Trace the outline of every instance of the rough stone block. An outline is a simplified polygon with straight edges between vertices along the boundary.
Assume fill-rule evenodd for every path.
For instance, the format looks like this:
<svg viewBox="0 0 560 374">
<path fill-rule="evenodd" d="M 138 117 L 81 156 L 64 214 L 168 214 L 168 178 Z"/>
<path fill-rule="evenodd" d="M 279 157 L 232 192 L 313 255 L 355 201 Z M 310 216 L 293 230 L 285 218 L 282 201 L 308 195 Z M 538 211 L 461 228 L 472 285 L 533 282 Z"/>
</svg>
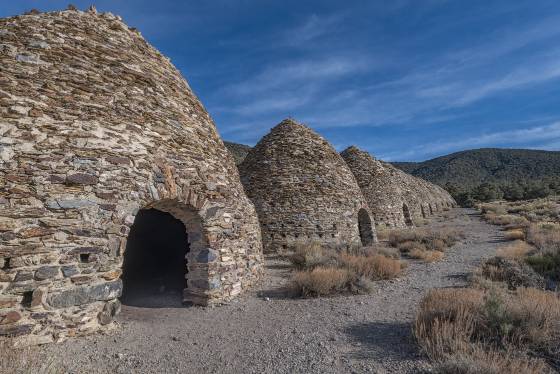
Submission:
<svg viewBox="0 0 560 374">
<path fill-rule="evenodd" d="M 106 301 L 120 297 L 122 290 L 122 280 L 118 280 L 113 282 L 108 282 L 103 284 L 92 286 L 83 286 L 77 287 L 64 291 L 50 294 L 47 298 L 47 303 L 54 308 L 65 308 L 73 306 L 82 305 L 97 301 Z"/>
</svg>

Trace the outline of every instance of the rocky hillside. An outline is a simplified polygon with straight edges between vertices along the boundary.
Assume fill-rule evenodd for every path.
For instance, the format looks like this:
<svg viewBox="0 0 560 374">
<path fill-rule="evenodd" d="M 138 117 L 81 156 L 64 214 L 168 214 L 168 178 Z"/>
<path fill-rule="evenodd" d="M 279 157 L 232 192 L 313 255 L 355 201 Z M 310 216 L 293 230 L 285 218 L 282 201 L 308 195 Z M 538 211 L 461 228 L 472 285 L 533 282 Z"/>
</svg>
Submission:
<svg viewBox="0 0 560 374">
<path fill-rule="evenodd" d="M 495 149 L 489 148 L 463 151 L 418 163 L 408 162 L 397 162 L 392 164 L 407 172 L 443 186 L 450 183 L 466 187 L 473 187 L 483 183 L 496 183 L 525 182 L 550 178 L 554 178 L 560 175 L 560 151 L 548 151 L 517 149 Z"/>
<path fill-rule="evenodd" d="M 224 143 L 226 147 L 230 152 L 233 156 L 235 160 L 235 163 L 238 165 L 243 161 L 251 149 L 252 147 L 246 145 L 225 141 L 224 142 Z"/>
</svg>

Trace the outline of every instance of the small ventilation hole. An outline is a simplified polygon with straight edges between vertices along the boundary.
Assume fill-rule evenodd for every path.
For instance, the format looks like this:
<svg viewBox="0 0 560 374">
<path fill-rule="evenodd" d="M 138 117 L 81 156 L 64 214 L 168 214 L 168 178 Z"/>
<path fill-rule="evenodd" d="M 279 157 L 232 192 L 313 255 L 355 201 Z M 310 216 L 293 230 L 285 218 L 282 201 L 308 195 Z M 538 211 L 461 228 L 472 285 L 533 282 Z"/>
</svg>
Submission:
<svg viewBox="0 0 560 374">
<path fill-rule="evenodd" d="M 11 258 L 5 258 L 4 263 L 2 269 L 2 270 L 6 270 L 10 268 L 10 266 Z"/>
<path fill-rule="evenodd" d="M 81 254 L 80 255 L 80 262 L 85 263 L 89 262 L 90 254 L 88 253 L 83 253 Z"/>
<path fill-rule="evenodd" d="M 33 291 L 27 291 L 23 293 L 23 298 L 21 303 L 23 307 L 27 308 L 31 307 L 31 303 L 33 298 Z"/>
</svg>

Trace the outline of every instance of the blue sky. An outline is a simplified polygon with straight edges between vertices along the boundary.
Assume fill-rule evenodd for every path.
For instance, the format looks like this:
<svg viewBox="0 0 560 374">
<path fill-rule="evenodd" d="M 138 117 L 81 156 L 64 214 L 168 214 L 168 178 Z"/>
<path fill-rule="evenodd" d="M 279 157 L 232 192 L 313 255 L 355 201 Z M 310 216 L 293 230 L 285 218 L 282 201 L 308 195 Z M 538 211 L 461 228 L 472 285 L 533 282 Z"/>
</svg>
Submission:
<svg viewBox="0 0 560 374">
<path fill-rule="evenodd" d="M 560 0 L 507 1 L 469 0 L 314 1 L 228 0 L 195 1 L 147 0 L 101 0 L 94 3 L 100 11 L 109 11 L 121 15 L 130 26 L 137 27 L 152 44 L 172 59 L 213 117 L 224 139 L 253 145 L 277 123 L 289 116 L 307 124 L 324 136 L 340 151 L 353 143 L 382 159 L 404 161 L 422 160 L 465 149 L 488 147 L 528 148 L 560 150 Z M 14 15 L 36 7 L 40 11 L 64 9 L 69 1 L 1 0 L 0 17 Z M 72 2 L 82 10 L 91 4 L 91 0 Z"/>
</svg>

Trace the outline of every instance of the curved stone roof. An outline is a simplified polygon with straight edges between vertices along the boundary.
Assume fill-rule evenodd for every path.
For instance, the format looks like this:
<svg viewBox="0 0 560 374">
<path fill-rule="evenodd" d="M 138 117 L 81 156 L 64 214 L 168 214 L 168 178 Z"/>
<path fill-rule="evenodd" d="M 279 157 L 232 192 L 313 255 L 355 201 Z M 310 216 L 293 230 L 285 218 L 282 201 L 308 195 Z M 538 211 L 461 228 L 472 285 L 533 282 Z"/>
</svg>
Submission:
<svg viewBox="0 0 560 374">
<path fill-rule="evenodd" d="M 48 336 L 98 327 L 97 317 L 120 293 L 120 269 L 128 231 L 138 209 L 152 207 L 169 212 L 185 223 L 191 244 L 188 256 L 188 286 L 184 300 L 205 304 L 229 299 L 256 280 L 261 272 L 262 250 L 259 227 L 254 207 L 244 193 L 234 161 L 224 146 L 209 115 L 176 68 L 137 32 L 110 13 L 99 14 L 93 9 L 87 12 L 74 10 L 18 16 L 0 20 L 0 136 L 0 230 L 9 234 L 0 236 L 0 281 L 9 286 L 0 286 L 0 314 L 6 306 L 20 316 L 16 325 L 0 325 L 0 334 L 34 334 Z M 49 308 L 48 324 L 30 318 L 32 308 L 35 313 Z M 202 223 L 199 232 L 190 220 L 195 217 Z M 87 252 L 88 263 L 79 262 Z"/>
<path fill-rule="evenodd" d="M 403 212 L 403 205 L 404 201 L 403 192 L 400 185 L 400 178 L 396 169 L 387 167 L 382 163 L 374 158 L 368 153 L 359 149 L 354 145 L 340 153 L 354 175 L 373 214 L 376 225 L 392 227 L 405 227 L 406 224 Z"/>
<path fill-rule="evenodd" d="M 342 158 L 326 140 L 307 127 L 289 119 L 281 122 L 252 149 L 239 167 L 242 181 L 248 196 L 252 199 L 259 216 L 265 251 L 273 252 L 288 248 L 303 242 L 315 241 L 335 247 L 360 244 L 360 234 L 358 220 L 358 213 L 362 208 L 369 213 L 369 209 L 352 173 Z M 372 229 L 372 237 L 376 236 Z"/>
<path fill-rule="evenodd" d="M 394 227 L 403 227 L 413 224 L 416 220 L 426 217 L 454 204 L 453 200 L 449 194 L 440 187 L 408 174 L 388 163 L 377 160 L 368 153 L 360 150 L 355 145 L 344 150 L 341 154 L 353 173 L 374 215 L 376 224 Z"/>
</svg>

